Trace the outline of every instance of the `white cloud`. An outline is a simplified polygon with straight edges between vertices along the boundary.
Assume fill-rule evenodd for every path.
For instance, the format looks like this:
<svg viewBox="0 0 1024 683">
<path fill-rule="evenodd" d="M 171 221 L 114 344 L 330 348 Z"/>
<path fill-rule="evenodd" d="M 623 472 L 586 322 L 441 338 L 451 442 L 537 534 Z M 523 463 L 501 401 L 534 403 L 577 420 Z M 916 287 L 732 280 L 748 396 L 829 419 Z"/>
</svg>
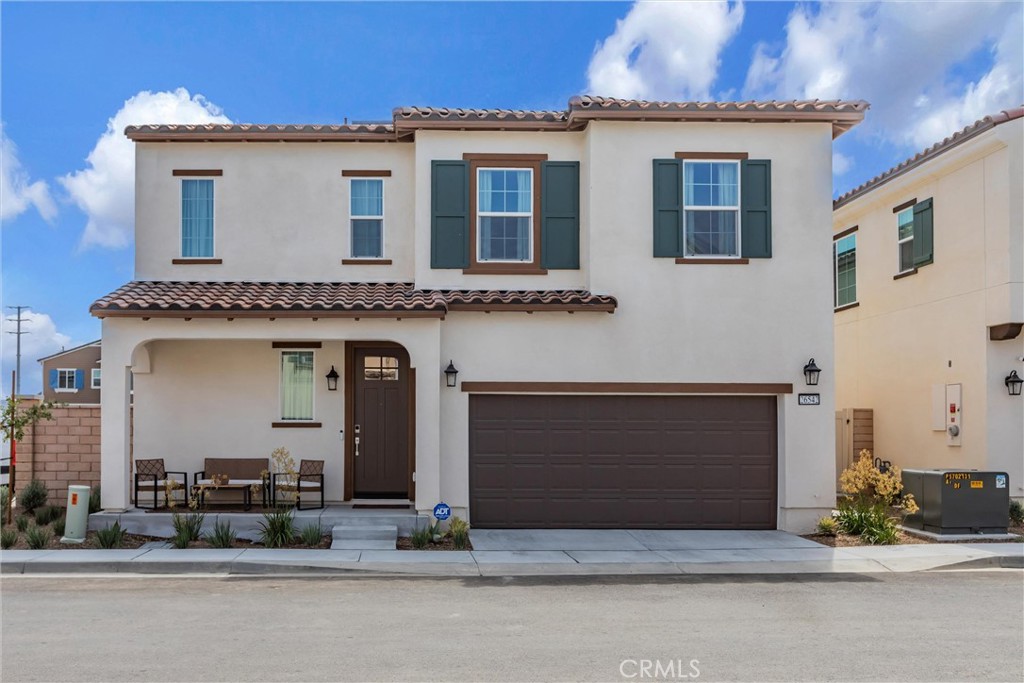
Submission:
<svg viewBox="0 0 1024 683">
<path fill-rule="evenodd" d="M 744 14 L 743 3 L 687 1 L 683 2 L 636 2 L 624 19 L 617 21 L 615 31 L 597 46 L 588 67 L 588 93 L 625 98 L 683 100 L 708 100 L 720 66 L 720 53 L 741 27 Z"/>
<path fill-rule="evenodd" d="M 41 217 L 50 222 L 55 218 L 57 211 L 46 182 L 41 180 L 31 182 L 28 174 L 23 169 L 17 155 L 17 147 L 13 141 L 8 138 L 0 122 L 0 220 L 7 221 L 15 218 L 34 206 Z"/>
<path fill-rule="evenodd" d="M 143 124 L 170 124 L 231 123 L 218 107 L 199 94 L 193 96 L 183 87 L 171 92 L 157 92 L 143 91 L 128 99 L 120 110 L 108 121 L 106 131 L 99 139 L 87 158 L 88 167 L 59 179 L 73 200 L 89 218 L 81 241 L 82 247 L 95 246 L 118 248 L 126 246 L 131 242 L 134 223 L 134 176 L 135 160 L 133 143 L 124 136 L 125 126 Z"/>
<path fill-rule="evenodd" d="M 758 98 L 809 99 L 867 99 L 873 106 L 862 130 L 896 144 L 924 147 L 983 116 L 1020 104 L 1023 99 L 1021 35 L 1022 7 L 1020 3 L 973 2 L 922 3 L 832 3 L 796 6 L 786 24 L 786 43 L 782 46 L 758 45 L 746 79 L 745 95 Z M 976 63 L 979 53 L 992 55 L 988 71 L 972 82 L 957 76 L 967 62 Z"/>
<path fill-rule="evenodd" d="M 40 366 L 36 361 L 41 358 L 72 346 L 70 336 L 58 331 L 56 324 L 48 314 L 27 310 L 22 312 L 22 331 L 29 333 L 21 335 L 22 372 L 21 387 L 22 393 L 35 393 L 41 390 Z M 15 335 L 6 333 L 16 331 L 17 327 L 12 311 L 5 311 L 8 315 L 4 315 L 0 327 L 2 331 L 2 341 L 0 341 L 0 360 L 2 365 L 5 390 L 9 392 L 10 372 L 15 369 L 17 346 Z"/>
<path fill-rule="evenodd" d="M 854 165 L 854 161 L 852 158 L 837 151 L 833 151 L 832 160 L 832 170 L 834 176 L 841 176 L 848 172 Z"/>
</svg>

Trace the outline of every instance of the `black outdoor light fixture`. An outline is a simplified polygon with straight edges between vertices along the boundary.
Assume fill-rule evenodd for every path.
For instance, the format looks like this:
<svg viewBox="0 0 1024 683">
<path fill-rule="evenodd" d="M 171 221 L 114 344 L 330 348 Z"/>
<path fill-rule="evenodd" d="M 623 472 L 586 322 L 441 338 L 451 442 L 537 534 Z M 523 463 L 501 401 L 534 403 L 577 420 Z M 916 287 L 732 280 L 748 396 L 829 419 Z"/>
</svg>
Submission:
<svg viewBox="0 0 1024 683">
<path fill-rule="evenodd" d="M 451 360 L 444 372 L 446 379 L 446 386 L 453 389 L 456 385 L 458 371 Z"/>
<path fill-rule="evenodd" d="M 1010 396 L 1021 396 L 1022 384 L 1024 384 L 1024 379 L 1019 378 L 1017 371 L 1014 370 L 1003 380 Z"/>
<path fill-rule="evenodd" d="M 336 391 L 338 386 L 338 382 L 339 376 L 334 366 L 332 365 L 330 370 L 326 376 L 328 388 L 329 391 Z"/>
<path fill-rule="evenodd" d="M 814 358 L 811 358 L 808 363 L 804 366 L 803 370 L 805 377 L 807 386 L 814 386 L 818 385 L 821 369 L 816 366 Z"/>
</svg>

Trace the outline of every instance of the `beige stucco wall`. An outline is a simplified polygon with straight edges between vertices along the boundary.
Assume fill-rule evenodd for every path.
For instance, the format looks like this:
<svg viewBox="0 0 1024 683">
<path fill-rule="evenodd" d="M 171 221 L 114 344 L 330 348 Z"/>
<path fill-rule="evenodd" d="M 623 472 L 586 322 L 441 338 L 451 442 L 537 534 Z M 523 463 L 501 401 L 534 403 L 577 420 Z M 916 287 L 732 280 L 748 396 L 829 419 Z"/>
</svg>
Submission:
<svg viewBox="0 0 1024 683">
<path fill-rule="evenodd" d="M 1009 471 L 1012 496 L 1024 496 L 1024 401 L 1008 396 L 1002 379 L 1013 369 L 1024 375 L 1024 334 L 1011 341 L 989 341 L 988 325 L 1024 321 L 1024 248 L 1020 202 L 1023 121 L 1017 120 L 993 129 L 838 209 L 833 219 L 834 233 L 857 225 L 857 307 L 836 313 L 836 405 L 840 408 L 873 408 L 875 454 L 903 467 L 992 469 Z M 897 264 L 896 219 L 891 208 L 914 198 L 920 201 L 932 197 L 934 201 L 934 263 L 920 268 L 916 274 L 896 280 Z M 948 446 L 945 431 L 932 431 L 932 386 L 938 384 L 962 384 L 962 445 Z"/>
</svg>

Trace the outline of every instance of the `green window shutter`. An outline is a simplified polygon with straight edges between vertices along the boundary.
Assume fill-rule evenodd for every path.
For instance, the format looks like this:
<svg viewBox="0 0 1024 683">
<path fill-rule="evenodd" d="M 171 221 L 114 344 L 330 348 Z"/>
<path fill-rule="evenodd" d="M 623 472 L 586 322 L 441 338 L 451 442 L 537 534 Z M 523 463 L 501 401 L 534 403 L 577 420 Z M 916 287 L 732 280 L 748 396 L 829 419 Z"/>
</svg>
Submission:
<svg viewBox="0 0 1024 683">
<path fill-rule="evenodd" d="M 579 173 L 580 167 L 579 162 L 543 162 L 541 166 L 541 266 L 546 269 L 579 269 Z"/>
<path fill-rule="evenodd" d="M 913 261 L 914 267 L 924 266 L 933 262 L 933 200 L 930 198 L 913 205 Z"/>
<path fill-rule="evenodd" d="M 653 252 L 655 257 L 683 257 L 682 173 L 683 165 L 682 160 L 674 159 L 653 159 Z"/>
<path fill-rule="evenodd" d="M 771 186 L 771 160 L 741 160 L 741 256 L 748 258 L 770 258 L 772 254 Z"/>
<path fill-rule="evenodd" d="M 461 269 L 469 266 L 469 166 L 467 161 L 431 161 L 431 267 L 438 269 Z"/>
</svg>

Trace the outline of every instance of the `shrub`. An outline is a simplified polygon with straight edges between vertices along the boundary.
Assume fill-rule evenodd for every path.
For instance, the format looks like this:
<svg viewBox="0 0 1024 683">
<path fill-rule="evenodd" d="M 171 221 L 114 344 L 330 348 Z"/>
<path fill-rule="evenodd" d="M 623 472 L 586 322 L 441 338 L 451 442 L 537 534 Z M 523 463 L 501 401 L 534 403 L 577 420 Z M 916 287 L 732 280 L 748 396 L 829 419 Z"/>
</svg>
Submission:
<svg viewBox="0 0 1024 683">
<path fill-rule="evenodd" d="M 26 540 L 29 548 L 35 550 L 42 549 L 48 546 L 50 540 L 52 535 L 49 529 L 45 527 L 34 526 L 26 532 Z"/>
<path fill-rule="evenodd" d="M 204 539 L 212 546 L 216 548 L 231 548 L 236 538 L 236 533 L 231 527 L 229 522 L 222 523 L 219 521 L 214 524 L 212 532 L 204 536 Z"/>
<path fill-rule="evenodd" d="M 118 521 L 112 525 L 100 530 L 96 534 L 97 543 L 101 549 L 113 549 L 121 547 L 124 539 L 125 532 L 120 526 Z"/>
<path fill-rule="evenodd" d="M 410 539 L 412 546 L 416 549 L 421 549 L 426 548 L 432 539 L 431 528 L 422 528 L 414 530 L 411 534 Z"/>
<path fill-rule="evenodd" d="M 22 492 L 18 499 L 19 505 L 25 513 L 32 513 L 35 509 L 46 505 L 48 498 L 48 490 L 44 483 L 36 479 L 32 479 Z"/>
<path fill-rule="evenodd" d="M 469 539 L 469 524 L 464 520 L 458 517 L 453 517 L 449 524 L 449 533 L 451 534 L 454 546 L 458 550 L 463 550 L 468 547 Z"/>
<path fill-rule="evenodd" d="M 323 536 L 323 529 L 319 523 L 311 523 L 302 528 L 300 535 L 303 544 L 314 547 L 319 546 Z"/>
<path fill-rule="evenodd" d="M 6 484 L 0 487 L 0 511 L 6 511 L 9 501 L 9 488 Z M 5 515 L 2 517 L 5 519 Z"/>
<path fill-rule="evenodd" d="M 16 529 L 7 528 L 0 531 L 0 548 L 5 550 L 11 548 L 16 544 L 19 535 Z"/>
<path fill-rule="evenodd" d="M 429 526 L 427 530 L 430 538 L 430 542 L 438 543 L 442 541 L 446 534 L 446 531 L 442 529 L 440 521 L 437 521 Z"/>
<path fill-rule="evenodd" d="M 62 516 L 55 520 L 54 519 L 52 526 L 55 536 L 63 536 L 65 532 L 66 522 L 66 518 Z"/>
<path fill-rule="evenodd" d="M 205 513 L 195 512 L 191 512 L 184 515 L 177 513 L 172 514 L 172 523 L 175 531 L 175 535 L 181 535 L 187 538 L 188 541 L 196 541 L 200 539 L 202 528 L 205 518 Z"/>
<path fill-rule="evenodd" d="M 889 467 L 887 471 L 883 472 L 875 466 L 871 451 L 864 449 L 860 453 L 857 461 L 841 473 L 840 480 L 842 491 L 858 501 L 867 501 L 902 508 L 904 514 L 913 514 L 919 509 L 911 494 L 901 496 L 903 489 L 901 471 L 898 466 Z"/>
<path fill-rule="evenodd" d="M 1011 500 L 1009 507 L 1009 519 L 1017 525 L 1024 524 L 1024 504 L 1017 500 Z"/>
<path fill-rule="evenodd" d="M 54 506 L 45 506 L 43 507 L 36 508 L 34 515 L 35 521 L 37 525 L 42 526 L 46 525 L 62 516 L 63 512 L 62 508 Z"/>
<path fill-rule="evenodd" d="M 885 505 L 860 500 L 844 501 L 840 504 L 837 517 L 839 530 L 851 535 L 862 535 L 867 529 L 880 527 L 887 518 Z"/>
<path fill-rule="evenodd" d="M 829 516 L 827 517 L 819 518 L 816 529 L 819 534 L 830 536 L 836 536 L 839 530 L 839 523 L 836 518 Z"/>
<path fill-rule="evenodd" d="M 181 549 L 187 548 L 192 539 L 187 530 L 179 530 L 171 537 L 170 541 L 174 548 Z"/>
<path fill-rule="evenodd" d="M 16 519 L 15 523 L 19 532 L 25 532 L 29 526 L 30 518 L 24 515 L 19 515 Z"/>
<path fill-rule="evenodd" d="M 101 511 L 101 505 L 100 486 L 96 485 L 90 492 L 89 501 L 89 515 Z"/>
<path fill-rule="evenodd" d="M 296 534 L 294 514 L 291 509 L 280 508 L 263 514 L 263 521 L 259 522 L 260 530 L 260 541 L 268 548 L 280 548 L 293 540 Z"/>
<path fill-rule="evenodd" d="M 896 520 L 883 514 L 883 515 L 870 518 L 868 525 L 862 533 L 862 538 L 870 544 L 879 545 L 888 545 L 898 543 L 900 537 Z"/>
</svg>

